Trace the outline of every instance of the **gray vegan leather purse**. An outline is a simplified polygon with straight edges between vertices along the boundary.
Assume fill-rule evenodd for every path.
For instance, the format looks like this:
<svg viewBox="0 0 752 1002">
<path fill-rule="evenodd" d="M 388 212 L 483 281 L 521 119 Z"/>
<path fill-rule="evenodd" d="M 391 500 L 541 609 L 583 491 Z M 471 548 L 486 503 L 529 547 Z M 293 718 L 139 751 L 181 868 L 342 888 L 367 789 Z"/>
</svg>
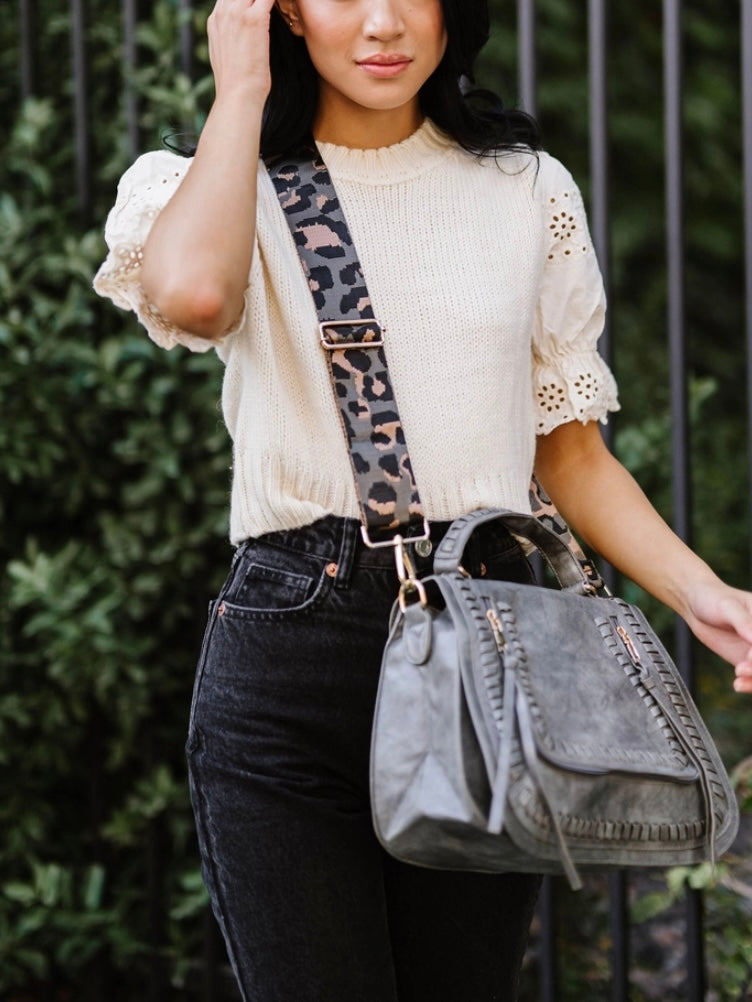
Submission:
<svg viewBox="0 0 752 1002">
<path fill-rule="evenodd" d="M 301 258 L 318 313 L 320 341 L 327 358 L 359 496 L 366 546 L 394 546 L 400 589 L 383 658 L 371 748 L 371 796 L 375 833 L 388 852 L 408 862 L 432 867 L 486 871 L 564 872 L 574 888 L 581 886 L 578 867 L 668 866 L 714 859 L 730 846 L 738 826 L 738 807 L 723 764 L 675 665 L 638 608 L 607 594 L 600 579 L 535 481 L 531 485 L 532 516 L 500 510 L 481 510 L 455 520 L 435 552 L 432 576 L 419 581 L 406 548 L 429 538 L 390 381 L 383 347 L 385 332 L 375 320 L 357 256 L 326 166 L 318 158 L 268 168 Z M 512 535 L 539 548 L 562 589 L 468 577 L 460 562 L 474 528 L 491 520 L 499 520 Z"/>
<path fill-rule="evenodd" d="M 418 602 L 398 602 L 384 655 L 373 730 L 371 773 L 374 824 L 380 841 L 392 854 L 406 861 L 435 867 L 503 871 L 565 872 L 573 888 L 581 886 L 577 867 L 666 866 L 712 860 L 730 846 L 738 826 L 737 804 L 720 758 L 674 664 L 639 609 L 616 597 L 600 597 L 567 546 L 534 517 L 486 509 L 456 520 L 436 551 L 433 575 L 421 582 Z M 533 541 L 555 572 L 562 590 L 465 576 L 460 561 L 472 530 L 488 519 L 500 520 L 515 536 Z"/>
</svg>

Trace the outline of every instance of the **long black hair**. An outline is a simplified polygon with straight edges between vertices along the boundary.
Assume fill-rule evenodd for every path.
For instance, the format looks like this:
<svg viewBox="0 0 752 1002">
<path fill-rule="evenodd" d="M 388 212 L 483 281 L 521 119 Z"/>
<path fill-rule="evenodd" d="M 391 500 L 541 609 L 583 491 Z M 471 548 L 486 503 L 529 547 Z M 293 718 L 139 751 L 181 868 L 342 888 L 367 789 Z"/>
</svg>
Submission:
<svg viewBox="0 0 752 1002">
<path fill-rule="evenodd" d="M 522 148 L 539 149 L 541 141 L 537 123 L 522 111 L 505 109 L 499 97 L 490 91 L 473 89 L 475 60 L 490 36 L 490 21 L 487 0 L 441 0 L 448 41 L 446 51 L 440 64 L 421 89 L 419 97 L 422 112 L 467 151 L 481 155 Z M 290 32 L 276 6 L 272 12 L 270 27 L 270 57 L 272 81 L 261 132 L 261 155 L 268 160 L 311 149 L 312 130 L 318 99 L 318 76 L 308 54 L 304 40 Z"/>
</svg>

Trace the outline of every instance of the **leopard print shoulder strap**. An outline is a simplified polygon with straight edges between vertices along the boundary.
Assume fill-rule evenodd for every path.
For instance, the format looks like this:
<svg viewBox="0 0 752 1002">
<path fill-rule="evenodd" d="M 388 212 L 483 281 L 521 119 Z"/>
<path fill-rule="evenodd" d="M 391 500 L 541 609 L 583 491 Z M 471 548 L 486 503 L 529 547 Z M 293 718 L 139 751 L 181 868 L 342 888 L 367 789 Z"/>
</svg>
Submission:
<svg viewBox="0 0 752 1002">
<path fill-rule="evenodd" d="M 326 353 L 342 426 L 347 440 L 363 522 L 369 531 L 387 530 L 423 520 L 422 508 L 389 375 L 384 348 L 384 330 L 375 319 L 362 269 L 328 170 L 320 158 L 272 166 L 268 169 L 297 248 L 318 315 L 320 341 Z"/>
</svg>

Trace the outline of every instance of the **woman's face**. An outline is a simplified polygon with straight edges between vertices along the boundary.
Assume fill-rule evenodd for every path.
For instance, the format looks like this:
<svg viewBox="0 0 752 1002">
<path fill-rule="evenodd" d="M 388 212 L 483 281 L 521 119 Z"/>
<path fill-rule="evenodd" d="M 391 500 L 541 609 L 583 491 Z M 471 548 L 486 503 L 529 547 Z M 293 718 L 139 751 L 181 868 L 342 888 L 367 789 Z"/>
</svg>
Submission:
<svg viewBox="0 0 752 1002">
<path fill-rule="evenodd" d="M 417 111 L 418 92 L 440 63 L 447 45 L 441 0 L 279 0 L 284 17 L 293 19 L 291 30 L 304 38 L 312 61 L 320 78 L 319 119 L 326 123 L 330 115 L 361 116 L 365 112 Z"/>
</svg>

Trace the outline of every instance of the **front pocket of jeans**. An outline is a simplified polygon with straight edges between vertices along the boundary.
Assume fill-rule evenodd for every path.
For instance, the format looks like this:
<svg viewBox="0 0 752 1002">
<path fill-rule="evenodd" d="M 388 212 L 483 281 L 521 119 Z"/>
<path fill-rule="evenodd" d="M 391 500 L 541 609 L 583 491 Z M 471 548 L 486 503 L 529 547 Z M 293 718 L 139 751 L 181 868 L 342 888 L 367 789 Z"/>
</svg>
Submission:
<svg viewBox="0 0 752 1002">
<path fill-rule="evenodd" d="M 317 577 L 310 574 L 304 574 L 255 560 L 249 563 L 242 582 L 220 606 L 218 612 L 220 616 L 251 618 L 265 618 L 305 611 L 315 605 L 322 596 L 330 579 L 322 568 Z"/>
</svg>

